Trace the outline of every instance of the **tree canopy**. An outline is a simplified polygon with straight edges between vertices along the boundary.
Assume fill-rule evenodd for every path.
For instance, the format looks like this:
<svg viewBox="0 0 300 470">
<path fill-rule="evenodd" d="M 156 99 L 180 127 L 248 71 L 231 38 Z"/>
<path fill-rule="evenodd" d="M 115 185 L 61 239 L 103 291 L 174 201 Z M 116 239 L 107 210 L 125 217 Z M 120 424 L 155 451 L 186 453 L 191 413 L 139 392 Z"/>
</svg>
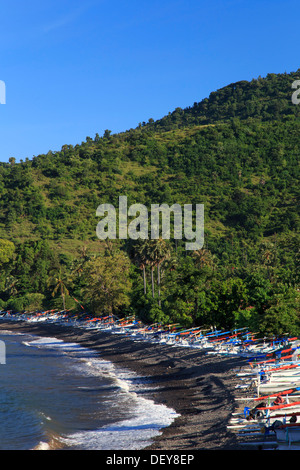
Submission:
<svg viewBox="0 0 300 470">
<path fill-rule="evenodd" d="M 0 303 L 2 308 L 20 309 L 57 307 L 61 305 L 74 310 L 84 308 L 96 313 L 135 313 L 145 321 L 178 321 L 185 325 L 213 325 L 228 327 L 249 325 L 265 334 L 288 332 L 299 334 L 299 193 L 300 107 L 292 103 L 292 83 L 300 76 L 300 70 L 290 74 L 270 74 L 265 77 L 231 84 L 211 93 L 209 97 L 184 109 L 177 108 L 159 120 L 150 119 L 135 128 L 116 134 L 109 130 L 76 145 L 65 145 L 58 151 L 51 151 L 17 163 L 15 157 L 0 165 Z M 118 197 L 127 195 L 128 205 L 140 202 L 150 209 L 151 204 L 205 204 L 205 239 L 203 248 L 194 252 L 186 252 L 183 240 L 115 240 L 109 245 L 96 236 L 96 210 L 99 204 L 109 203 L 118 208 Z M 54 277 L 58 278 L 57 287 L 49 281 Z"/>
</svg>

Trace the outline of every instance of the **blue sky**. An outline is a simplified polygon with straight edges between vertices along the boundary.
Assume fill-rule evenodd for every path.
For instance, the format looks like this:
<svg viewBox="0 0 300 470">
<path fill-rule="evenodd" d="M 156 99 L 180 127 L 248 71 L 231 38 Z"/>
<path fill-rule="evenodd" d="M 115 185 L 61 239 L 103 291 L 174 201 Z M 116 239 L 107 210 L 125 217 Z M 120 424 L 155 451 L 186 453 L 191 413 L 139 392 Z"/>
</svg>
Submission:
<svg viewBox="0 0 300 470">
<path fill-rule="evenodd" d="M 12 0 L 1 3 L 0 56 L 0 79 L 6 83 L 6 104 L 0 104 L 0 162 L 14 157 L 18 160 L 59 149 L 65 144 L 75 145 L 98 133 L 102 135 L 105 129 L 110 129 L 113 133 L 127 130 L 150 118 L 159 119 L 177 107 L 186 107 L 208 96 L 210 92 L 236 81 L 247 80 L 271 73 L 281 73 L 295 71 L 300 68 L 298 2 L 294 0 L 217 0 L 213 1 L 191 0 L 130 0 L 126 1 L 114 0 L 59 0 L 29 1 Z"/>
</svg>

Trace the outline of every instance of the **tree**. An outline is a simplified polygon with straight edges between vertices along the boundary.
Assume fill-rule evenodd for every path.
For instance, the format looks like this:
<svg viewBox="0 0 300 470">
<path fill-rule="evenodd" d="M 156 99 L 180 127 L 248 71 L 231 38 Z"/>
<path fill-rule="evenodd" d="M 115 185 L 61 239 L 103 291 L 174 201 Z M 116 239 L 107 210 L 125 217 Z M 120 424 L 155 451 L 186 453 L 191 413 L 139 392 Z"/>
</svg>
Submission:
<svg viewBox="0 0 300 470">
<path fill-rule="evenodd" d="M 103 136 L 106 140 L 107 139 L 109 138 L 111 134 L 111 130 L 106 129 L 104 132 Z"/>
<path fill-rule="evenodd" d="M 206 268 L 214 268 L 215 264 L 215 258 L 209 250 L 202 248 L 203 249 L 195 250 L 192 255 L 195 261 L 195 265 L 201 269 Z"/>
<path fill-rule="evenodd" d="M 84 268 L 84 276 L 86 284 L 83 288 L 83 296 L 90 305 L 94 312 L 111 314 L 117 311 L 122 307 L 127 307 L 130 302 L 129 295 L 131 287 L 130 272 L 130 262 L 128 257 L 121 251 L 115 251 L 112 253 L 105 253 L 94 258 L 87 262 Z"/>
<path fill-rule="evenodd" d="M 219 291 L 216 290 L 215 294 L 218 299 L 218 311 L 216 314 L 220 326 L 227 328 L 233 328 L 235 325 L 239 315 L 239 311 L 248 305 L 248 296 L 247 287 L 243 281 L 243 280 L 237 277 L 224 280 L 219 285 Z"/>
<path fill-rule="evenodd" d="M 134 249 L 134 259 L 135 263 L 139 266 L 139 268 L 143 270 L 144 295 L 145 293 L 145 296 L 147 292 L 146 281 L 146 274 L 147 256 L 146 252 L 147 242 L 144 241 L 140 239 L 138 239 L 135 244 Z"/>
<path fill-rule="evenodd" d="M 300 296 L 298 292 L 292 288 L 287 288 L 283 285 L 279 285 L 274 289 L 272 298 L 262 317 L 259 325 L 260 331 L 261 331 L 268 335 L 273 334 L 280 335 L 282 334 L 299 335 L 300 331 L 300 325 L 299 308 Z"/>
<path fill-rule="evenodd" d="M 154 245 L 154 255 L 155 263 L 157 267 L 157 279 L 159 306 L 161 306 L 160 290 L 161 282 L 161 267 L 164 262 L 168 259 L 170 258 L 170 250 L 169 246 L 166 241 L 160 238 L 160 239 L 156 240 L 155 244 Z"/>
<path fill-rule="evenodd" d="M 6 277 L 4 289 L 4 292 L 7 292 L 9 296 L 9 297 L 14 296 L 18 293 L 17 287 L 16 287 L 18 283 L 18 279 L 15 277 L 11 275 L 7 276 Z"/>
<path fill-rule="evenodd" d="M 2 239 L 0 239 L 0 264 L 8 263 L 12 258 L 15 252 L 15 247 L 14 243 L 8 240 Z"/>
<path fill-rule="evenodd" d="M 39 293 L 27 293 L 23 298 L 23 304 L 25 309 L 31 311 L 41 310 L 43 305 L 43 302 L 45 297 L 43 294 Z"/>
<path fill-rule="evenodd" d="M 66 277 L 65 273 L 62 272 L 62 268 L 61 267 L 58 274 L 53 274 L 53 275 L 50 279 L 50 283 L 55 286 L 52 292 L 52 297 L 54 297 L 58 291 L 60 294 L 62 298 L 63 306 L 63 310 L 66 310 L 66 295 L 69 295 L 69 291 L 66 286 L 65 281 Z"/>
<path fill-rule="evenodd" d="M 150 266 L 151 272 L 152 296 L 154 299 L 155 295 L 154 270 L 156 266 L 157 269 L 157 281 L 158 291 L 159 307 L 161 303 L 160 298 L 161 272 L 161 266 L 163 262 L 167 260 L 170 256 L 170 250 L 169 246 L 166 241 L 161 238 L 160 239 L 146 240 L 142 245 L 142 249 L 144 264 Z"/>
</svg>

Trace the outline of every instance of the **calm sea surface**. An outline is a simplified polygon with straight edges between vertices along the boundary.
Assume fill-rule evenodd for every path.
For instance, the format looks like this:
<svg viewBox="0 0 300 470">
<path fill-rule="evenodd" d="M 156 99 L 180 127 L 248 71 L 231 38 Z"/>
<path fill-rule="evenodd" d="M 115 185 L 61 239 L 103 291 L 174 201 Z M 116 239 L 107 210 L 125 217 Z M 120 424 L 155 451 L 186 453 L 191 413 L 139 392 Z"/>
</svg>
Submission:
<svg viewBox="0 0 300 470">
<path fill-rule="evenodd" d="M 140 449 L 148 445 L 161 428 L 170 425 L 177 415 L 174 411 L 162 405 L 157 405 L 144 397 L 146 389 L 153 388 L 152 384 L 130 372 L 117 369 L 109 362 L 103 360 L 92 351 L 71 343 L 66 343 L 54 338 L 41 338 L 24 334 L 12 334 L 8 332 L 1 332 L 0 339 L 5 342 L 6 356 L 6 364 L 0 364 L 0 450 L 47 449 L 51 448 L 105 450 Z"/>
</svg>

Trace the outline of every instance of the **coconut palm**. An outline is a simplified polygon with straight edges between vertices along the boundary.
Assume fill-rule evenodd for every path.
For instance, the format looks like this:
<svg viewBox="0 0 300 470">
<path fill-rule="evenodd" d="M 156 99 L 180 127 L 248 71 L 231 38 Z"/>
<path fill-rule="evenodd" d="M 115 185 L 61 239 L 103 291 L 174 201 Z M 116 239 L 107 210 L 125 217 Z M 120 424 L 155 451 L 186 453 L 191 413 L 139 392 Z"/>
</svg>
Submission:
<svg viewBox="0 0 300 470">
<path fill-rule="evenodd" d="M 164 239 L 160 239 L 158 240 L 157 241 L 156 249 L 157 269 L 157 279 L 158 289 L 159 307 L 161 304 L 160 294 L 161 274 L 161 267 L 164 262 L 168 259 L 170 258 L 170 250 L 169 246 Z"/>
<path fill-rule="evenodd" d="M 79 277 L 81 276 L 84 270 L 85 265 L 90 259 L 91 258 L 89 254 L 86 246 L 84 246 L 78 250 L 79 256 L 79 257 L 74 260 L 71 266 L 71 276 L 72 278 Z"/>
<path fill-rule="evenodd" d="M 205 267 L 214 267 L 214 257 L 210 251 L 206 249 L 202 248 L 203 249 L 195 250 L 193 253 L 193 257 L 195 261 L 196 266 L 198 266 L 201 270 Z"/>
<path fill-rule="evenodd" d="M 139 268 L 143 270 L 144 293 L 145 295 L 147 291 L 146 284 L 146 274 L 147 256 L 146 252 L 147 250 L 147 246 L 145 241 L 139 239 L 135 245 L 134 248 L 134 258 L 135 262 L 139 267 Z"/>
<path fill-rule="evenodd" d="M 65 284 L 65 277 L 63 273 L 61 267 L 58 274 L 53 274 L 50 279 L 50 283 L 55 286 L 52 292 L 52 297 L 54 297 L 59 291 L 62 298 L 63 306 L 63 310 L 67 310 L 66 309 L 65 299 L 66 295 L 69 295 L 69 292 Z"/>
<path fill-rule="evenodd" d="M 160 295 L 161 275 L 161 266 L 163 262 L 167 260 L 170 256 L 170 251 L 169 246 L 164 239 L 161 238 L 156 240 L 152 240 L 147 243 L 147 254 L 148 264 L 150 265 L 151 269 L 152 293 L 154 299 L 154 270 L 157 266 L 157 279 L 158 293 L 159 305 L 161 305 Z"/>
</svg>

